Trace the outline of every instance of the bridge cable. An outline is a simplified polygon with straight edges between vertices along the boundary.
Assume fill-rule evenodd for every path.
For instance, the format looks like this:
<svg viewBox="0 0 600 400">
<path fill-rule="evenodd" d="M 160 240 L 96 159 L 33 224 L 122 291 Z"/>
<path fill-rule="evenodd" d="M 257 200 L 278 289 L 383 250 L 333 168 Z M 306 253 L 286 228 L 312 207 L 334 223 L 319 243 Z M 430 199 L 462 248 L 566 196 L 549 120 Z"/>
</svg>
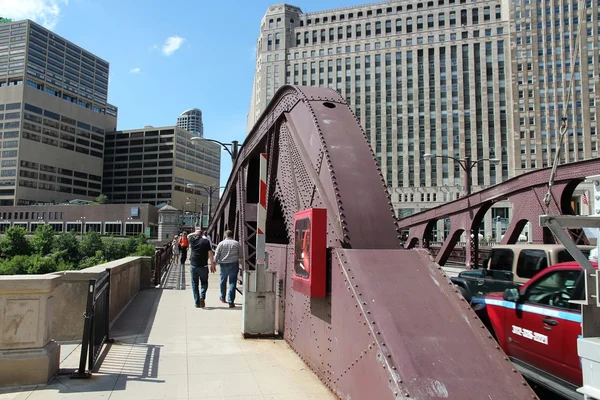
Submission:
<svg viewBox="0 0 600 400">
<path fill-rule="evenodd" d="M 579 16 L 579 31 L 577 34 L 574 52 L 571 61 L 571 68 L 572 70 L 567 93 L 567 97 L 565 103 L 565 115 L 561 118 L 562 123 L 559 129 L 559 140 L 556 149 L 555 157 L 553 161 L 552 168 L 548 184 L 548 190 L 544 198 L 544 202 L 546 207 L 546 213 L 549 213 L 549 207 L 551 200 L 551 191 L 556 175 L 557 168 L 560 161 L 560 157 L 565 137 L 567 136 L 568 128 L 568 121 L 567 114 L 569 107 L 569 103 L 574 90 L 573 87 L 576 69 L 576 61 L 581 49 L 581 37 L 586 35 L 587 22 L 585 18 L 586 5 L 585 0 L 578 0 Z M 581 74 L 581 56 L 580 59 L 580 66 L 579 71 Z"/>
</svg>

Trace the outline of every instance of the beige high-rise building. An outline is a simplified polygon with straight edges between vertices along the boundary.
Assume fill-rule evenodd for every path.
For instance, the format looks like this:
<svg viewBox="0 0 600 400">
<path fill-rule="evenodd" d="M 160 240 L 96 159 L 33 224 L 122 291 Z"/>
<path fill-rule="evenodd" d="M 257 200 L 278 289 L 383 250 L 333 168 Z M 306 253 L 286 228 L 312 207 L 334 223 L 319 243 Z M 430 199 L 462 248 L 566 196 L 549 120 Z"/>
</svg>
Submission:
<svg viewBox="0 0 600 400">
<path fill-rule="evenodd" d="M 221 151 L 220 145 L 209 141 L 191 139 L 199 136 L 175 126 L 163 127 L 148 126 L 141 129 L 114 132 L 107 134 L 103 180 L 105 193 L 113 203 L 149 203 L 155 205 L 168 203 L 179 209 L 208 215 L 208 194 L 212 186 L 212 203 L 215 207 L 219 198 Z"/>
<path fill-rule="evenodd" d="M 282 4 L 271 6 L 262 20 L 257 45 L 256 69 L 248 118 L 249 131 L 279 87 L 286 83 L 334 88 L 345 97 L 368 135 L 386 178 L 398 216 L 402 217 L 455 199 L 464 193 L 464 172 L 458 162 L 447 157 L 498 160 L 478 162 L 472 170 L 472 190 L 476 191 L 501 182 L 528 169 L 550 165 L 556 150 L 556 133 L 560 117 L 558 112 L 566 110 L 566 88 L 572 71 L 569 60 L 573 56 L 575 27 L 582 26 L 584 55 L 576 73 L 574 109 L 569 110 L 569 128 L 563 160 L 571 161 L 597 156 L 596 126 L 598 78 L 598 0 L 576 1 L 555 6 L 548 1 L 540 1 L 393 0 L 384 2 L 304 14 L 298 7 Z M 486 217 L 482 231 L 487 237 L 496 235 L 491 219 L 499 217 L 504 221 L 511 215 L 507 204 L 498 203 Z M 575 16 L 578 4 L 585 4 L 588 23 L 577 25 Z M 428 159 L 425 154 L 443 156 Z M 446 230 L 441 222 L 437 231 Z"/>
<path fill-rule="evenodd" d="M 4 20 L 0 25 L 0 180 L 0 205 L 24 205 L 42 202 L 59 202 L 76 198 L 91 199 L 101 194 L 104 143 L 105 133 L 116 130 L 117 108 L 107 103 L 109 64 L 105 61 L 29 20 L 12 22 Z"/>
</svg>

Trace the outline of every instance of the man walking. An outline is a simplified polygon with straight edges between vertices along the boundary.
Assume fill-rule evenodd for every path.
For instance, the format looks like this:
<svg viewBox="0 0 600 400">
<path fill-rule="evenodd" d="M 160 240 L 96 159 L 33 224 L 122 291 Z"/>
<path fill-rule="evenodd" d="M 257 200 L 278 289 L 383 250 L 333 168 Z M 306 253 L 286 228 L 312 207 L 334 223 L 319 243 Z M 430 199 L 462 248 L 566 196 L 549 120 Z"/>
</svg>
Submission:
<svg viewBox="0 0 600 400">
<path fill-rule="evenodd" d="M 192 288 L 196 308 L 204 308 L 205 304 L 206 292 L 208 288 L 209 266 L 210 259 L 210 271 L 214 273 L 216 270 L 210 241 L 202 237 L 202 230 L 197 226 L 195 231 L 187 236 L 190 247 L 190 261 L 191 265 L 190 269 Z M 201 285 L 200 292 L 198 286 L 199 280 Z"/>
<path fill-rule="evenodd" d="M 229 303 L 229 308 L 235 308 L 235 302 L 237 278 L 239 269 L 239 265 L 242 260 L 242 250 L 240 245 L 237 241 L 233 239 L 233 235 L 232 231 L 228 230 L 224 232 L 225 239 L 218 244 L 215 254 L 215 263 L 220 264 L 220 301 L 223 303 Z M 229 289 L 226 296 L 227 280 L 229 280 Z"/>
</svg>

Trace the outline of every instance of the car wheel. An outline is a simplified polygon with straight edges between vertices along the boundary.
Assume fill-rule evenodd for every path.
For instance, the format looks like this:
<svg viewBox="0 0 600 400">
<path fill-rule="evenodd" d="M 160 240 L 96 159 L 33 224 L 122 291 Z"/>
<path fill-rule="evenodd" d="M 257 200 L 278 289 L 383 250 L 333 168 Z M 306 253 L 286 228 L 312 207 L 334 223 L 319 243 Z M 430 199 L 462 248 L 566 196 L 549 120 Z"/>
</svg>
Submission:
<svg viewBox="0 0 600 400">
<path fill-rule="evenodd" d="M 458 286 L 458 289 L 462 296 L 463 296 L 469 303 L 471 299 L 467 291 L 464 287 L 460 286 Z"/>
</svg>

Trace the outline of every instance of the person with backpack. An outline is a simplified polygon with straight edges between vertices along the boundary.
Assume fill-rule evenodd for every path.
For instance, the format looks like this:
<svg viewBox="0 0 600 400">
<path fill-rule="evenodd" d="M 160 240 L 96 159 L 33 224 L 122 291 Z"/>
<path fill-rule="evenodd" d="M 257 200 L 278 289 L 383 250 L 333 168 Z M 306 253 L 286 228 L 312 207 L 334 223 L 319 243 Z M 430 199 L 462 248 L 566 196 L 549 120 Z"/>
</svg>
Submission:
<svg viewBox="0 0 600 400">
<path fill-rule="evenodd" d="M 187 258 L 187 253 L 189 246 L 188 235 L 186 231 L 182 232 L 182 236 L 179 240 L 180 261 L 182 266 L 184 266 Z"/>
</svg>

